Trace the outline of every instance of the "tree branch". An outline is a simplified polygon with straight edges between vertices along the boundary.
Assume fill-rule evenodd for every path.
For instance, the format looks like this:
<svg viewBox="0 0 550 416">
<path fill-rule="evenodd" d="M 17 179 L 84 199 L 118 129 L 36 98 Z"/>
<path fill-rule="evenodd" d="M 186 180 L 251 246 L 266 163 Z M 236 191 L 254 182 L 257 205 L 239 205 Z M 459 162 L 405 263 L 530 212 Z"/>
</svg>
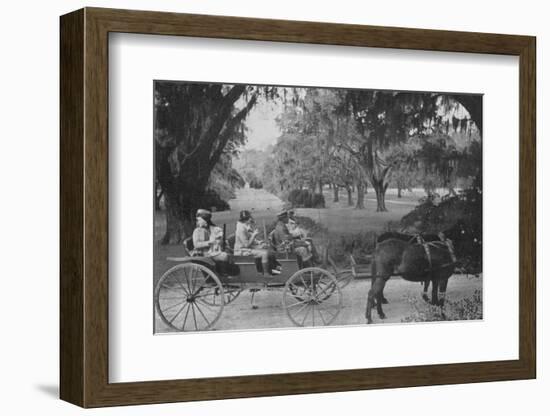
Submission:
<svg viewBox="0 0 550 416">
<path fill-rule="evenodd" d="M 227 143 L 235 132 L 236 127 L 244 120 L 250 111 L 257 101 L 257 96 L 255 93 L 244 108 L 239 111 L 233 118 L 227 121 L 224 129 L 218 137 L 219 142 L 216 148 L 209 158 L 209 162 L 211 169 L 217 163 L 223 152 Z"/>
</svg>

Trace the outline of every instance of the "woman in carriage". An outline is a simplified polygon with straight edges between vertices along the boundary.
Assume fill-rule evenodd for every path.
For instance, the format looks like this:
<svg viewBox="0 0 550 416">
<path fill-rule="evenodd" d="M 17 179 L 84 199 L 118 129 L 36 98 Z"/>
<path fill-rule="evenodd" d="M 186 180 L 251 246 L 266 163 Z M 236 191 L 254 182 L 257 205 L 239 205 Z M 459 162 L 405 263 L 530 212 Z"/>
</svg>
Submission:
<svg viewBox="0 0 550 416">
<path fill-rule="evenodd" d="M 276 275 L 280 274 L 280 265 L 277 261 L 274 253 L 265 246 L 265 244 L 258 240 L 257 236 L 259 233 L 258 229 L 252 229 L 253 219 L 250 211 L 244 210 L 240 212 L 239 219 L 236 225 L 235 236 L 234 253 L 235 255 L 252 256 L 261 260 L 262 271 L 264 275 Z"/>
<path fill-rule="evenodd" d="M 215 263 L 217 269 L 224 272 L 228 269 L 230 262 L 230 255 L 223 250 L 223 232 L 221 228 L 216 226 L 212 221 L 212 215 L 210 211 L 203 209 L 198 209 L 196 215 L 196 227 L 192 234 L 193 249 L 190 255 L 211 258 Z"/>
</svg>

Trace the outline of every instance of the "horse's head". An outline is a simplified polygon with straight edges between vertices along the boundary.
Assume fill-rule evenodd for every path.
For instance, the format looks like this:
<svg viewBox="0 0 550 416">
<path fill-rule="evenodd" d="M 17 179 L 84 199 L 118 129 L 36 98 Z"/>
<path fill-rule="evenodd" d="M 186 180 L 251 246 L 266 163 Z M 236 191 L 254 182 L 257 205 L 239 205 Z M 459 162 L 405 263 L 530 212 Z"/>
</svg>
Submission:
<svg viewBox="0 0 550 416">
<path fill-rule="evenodd" d="M 481 227 L 475 224 L 466 223 L 464 220 L 458 220 L 453 226 L 444 232 L 445 237 L 449 239 L 453 242 L 455 253 L 460 263 L 466 268 L 473 272 L 479 272 L 481 268 L 482 242 L 482 236 Z"/>
</svg>

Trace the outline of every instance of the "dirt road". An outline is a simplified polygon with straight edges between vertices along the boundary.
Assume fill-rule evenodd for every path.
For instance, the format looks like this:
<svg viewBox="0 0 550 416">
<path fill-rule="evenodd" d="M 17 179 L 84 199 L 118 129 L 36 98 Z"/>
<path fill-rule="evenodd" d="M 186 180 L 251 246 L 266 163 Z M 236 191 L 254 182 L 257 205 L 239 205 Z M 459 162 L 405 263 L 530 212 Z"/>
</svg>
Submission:
<svg viewBox="0 0 550 416">
<path fill-rule="evenodd" d="M 220 331 L 229 330 L 263 329 L 293 327 L 282 306 L 282 290 L 259 291 L 256 295 L 256 301 L 258 309 L 251 309 L 251 293 L 244 290 L 235 301 L 225 307 L 220 318 L 214 330 Z M 420 299 L 421 287 L 419 283 L 408 282 L 398 277 L 389 280 L 384 291 L 389 303 L 383 307 L 387 318 L 381 321 L 373 310 L 373 319 L 375 324 L 401 323 L 403 319 L 413 314 L 415 309 L 408 299 L 419 298 L 419 306 L 424 303 Z M 354 280 L 342 290 L 343 298 L 343 308 L 332 326 L 353 325 L 365 325 L 365 312 L 366 298 L 370 285 L 370 280 Z M 474 278 L 461 275 L 455 275 L 450 279 L 446 297 L 450 301 L 472 296 L 476 289 L 481 290 L 482 286 L 482 278 Z M 160 318 L 156 317 L 157 332 L 174 332 L 163 323 Z"/>
</svg>

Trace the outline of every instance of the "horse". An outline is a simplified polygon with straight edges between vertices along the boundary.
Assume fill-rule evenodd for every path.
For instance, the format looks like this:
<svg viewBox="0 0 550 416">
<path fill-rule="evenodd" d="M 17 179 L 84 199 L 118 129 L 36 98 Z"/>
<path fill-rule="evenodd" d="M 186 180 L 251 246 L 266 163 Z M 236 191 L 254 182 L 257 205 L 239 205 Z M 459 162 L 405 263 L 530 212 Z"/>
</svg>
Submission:
<svg viewBox="0 0 550 416">
<path fill-rule="evenodd" d="M 378 315 L 381 319 L 386 319 L 382 307 L 384 301 L 383 290 L 387 281 L 392 276 L 401 275 L 405 280 L 424 283 L 426 288 L 426 281 L 432 282 L 432 292 L 431 303 L 443 307 L 448 280 L 454 272 L 458 258 L 465 252 L 470 251 L 473 245 L 480 245 L 481 241 L 463 221 L 457 221 L 452 227 L 446 230 L 441 235 L 433 234 L 422 235 L 422 240 L 418 240 L 416 236 L 397 233 L 388 233 L 379 237 L 374 253 L 371 266 L 372 282 L 368 295 L 365 315 L 368 324 L 372 323 L 371 311 L 373 306 L 376 306 Z"/>
<path fill-rule="evenodd" d="M 441 236 L 436 234 L 431 233 L 413 234 L 408 234 L 404 232 L 393 231 L 384 232 L 384 233 L 377 237 L 376 243 L 378 244 L 390 239 L 398 239 L 404 241 L 408 243 L 413 243 L 418 242 L 420 237 L 422 241 L 427 243 L 437 241 L 441 241 Z M 422 298 L 427 302 L 431 301 L 430 300 L 427 295 L 430 283 L 430 279 L 426 279 L 423 283 L 423 289 Z M 388 300 L 382 295 L 381 300 L 383 304 L 389 304 Z M 372 283 L 374 283 L 375 279 L 372 279 Z M 374 301 L 377 301 L 376 297 Z"/>
</svg>

